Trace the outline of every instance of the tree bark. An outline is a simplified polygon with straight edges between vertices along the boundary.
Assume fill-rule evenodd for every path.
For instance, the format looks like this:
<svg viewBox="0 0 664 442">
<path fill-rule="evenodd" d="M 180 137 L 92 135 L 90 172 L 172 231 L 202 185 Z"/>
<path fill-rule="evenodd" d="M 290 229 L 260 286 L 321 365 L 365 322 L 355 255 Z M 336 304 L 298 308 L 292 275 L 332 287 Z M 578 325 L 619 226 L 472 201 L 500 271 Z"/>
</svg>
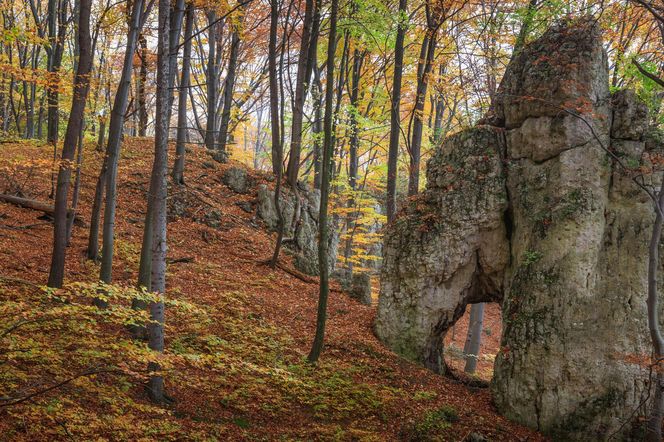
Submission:
<svg viewBox="0 0 664 442">
<path fill-rule="evenodd" d="M 190 69 L 191 57 L 193 24 L 195 11 L 193 5 L 189 3 L 186 10 L 184 37 L 183 58 L 180 85 L 178 95 L 178 123 L 176 139 L 176 156 L 172 174 L 172 179 L 175 184 L 184 184 L 185 147 L 187 128 L 187 90 L 190 85 Z"/>
<path fill-rule="evenodd" d="M 389 223 L 393 220 L 396 214 L 397 168 L 397 164 L 399 149 L 399 140 L 401 131 L 400 120 L 400 106 L 403 66 L 404 48 L 404 42 L 407 25 L 407 0 L 399 0 L 398 24 L 395 48 L 395 56 L 391 106 L 390 135 L 388 153 L 387 199 L 386 204 L 387 218 Z"/>
<path fill-rule="evenodd" d="M 48 282 L 49 287 L 61 288 L 63 283 L 66 253 L 68 225 L 67 221 L 68 211 L 68 197 L 71 175 L 71 169 L 81 128 L 86 101 L 89 88 L 89 76 L 92 65 L 92 52 L 89 26 L 91 10 L 91 0 L 80 0 L 79 29 L 79 40 L 80 56 L 73 90 L 72 105 L 66 131 L 58 175 L 54 209 L 54 242 Z"/>
<path fill-rule="evenodd" d="M 149 308 L 151 321 L 148 327 L 148 345 L 151 350 L 162 354 L 164 347 L 164 298 L 166 286 L 167 222 L 167 207 L 166 203 L 167 193 L 168 161 L 168 112 L 169 92 L 168 88 L 169 76 L 169 50 L 170 0 L 159 0 L 158 15 L 159 28 L 158 37 L 158 48 L 155 134 L 155 155 L 150 186 L 149 198 L 153 198 L 152 244 L 151 290 L 160 296 L 159 301 L 150 303 Z M 149 363 L 148 369 L 151 373 L 148 387 L 151 400 L 156 403 L 161 403 L 165 401 L 163 377 L 159 371 L 161 366 L 155 361 Z"/>
<path fill-rule="evenodd" d="M 148 70 L 147 60 L 148 56 L 147 41 L 144 35 L 141 33 L 138 39 L 138 43 L 139 49 L 138 53 L 140 61 L 139 74 L 137 80 L 137 88 L 136 99 L 138 110 L 138 137 L 145 137 L 147 133 L 148 116 L 146 90 Z"/>
<path fill-rule="evenodd" d="M 224 95 L 220 126 L 219 127 L 219 137 L 218 150 L 220 154 L 219 158 L 224 160 L 228 158 L 227 145 L 229 138 L 229 126 L 233 104 L 233 96 L 235 84 L 236 73 L 238 62 L 239 49 L 241 41 L 240 33 L 241 33 L 240 25 L 236 25 L 231 35 L 231 39 L 229 55 L 229 59 L 227 73 L 224 84 Z"/>
<path fill-rule="evenodd" d="M 317 362 L 323 349 L 327 311 L 327 305 L 329 289 L 328 243 L 329 237 L 328 214 L 328 205 L 330 181 L 330 174 L 333 146 L 333 124 L 334 76 L 334 63 L 336 47 L 338 0 L 332 0 L 330 14 L 330 32 L 328 37 L 327 64 L 327 80 L 325 102 L 324 133 L 324 140 L 321 179 L 321 193 L 319 215 L 319 233 L 318 254 L 320 279 L 316 331 L 311 350 L 308 356 L 308 361 L 312 363 Z"/>
<path fill-rule="evenodd" d="M 212 10 L 207 13 L 209 25 L 210 24 L 208 40 L 208 56 L 206 76 L 207 92 L 207 117 L 205 137 L 205 145 L 207 149 L 212 150 L 215 148 L 216 129 L 216 113 L 218 82 L 218 68 L 216 62 L 216 50 L 218 35 L 217 24 L 213 24 L 216 20 L 216 13 Z"/>
<path fill-rule="evenodd" d="M 464 352 L 466 360 L 464 371 L 471 374 L 475 372 L 480 353 L 481 339 L 485 303 L 480 303 L 471 305 L 470 315 L 466 343 L 464 347 Z"/>
<path fill-rule="evenodd" d="M 310 65 L 308 56 L 312 37 L 312 29 L 315 4 L 315 0 L 306 0 L 305 6 L 305 10 L 298 62 L 298 66 L 295 87 L 295 99 L 293 105 L 290 157 L 287 169 L 287 177 L 288 181 L 292 187 L 296 186 L 299 171 L 301 152 L 303 113 L 306 97 L 307 85 L 310 75 L 308 71 Z"/>
<path fill-rule="evenodd" d="M 272 268 L 276 267 L 277 262 L 284 235 L 284 219 L 280 204 L 280 199 L 282 175 L 283 148 L 281 136 L 281 129 L 279 109 L 279 93 L 277 62 L 277 36 L 280 4 L 279 0 L 270 0 L 270 28 L 268 54 L 269 88 L 270 102 L 270 113 L 272 149 L 272 165 L 273 171 L 276 176 L 276 182 L 274 199 L 278 220 L 278 233 L 274 251 L 270 264 Z"/>
<path fill-rule="evenodd" d="M 410 147 L 410 162 L 408 196 L 412 196 L 417 194 L 419 190 L 419 180 L 421 151 L 423 127 L 424 110 L 429 78 L 433 63 L 435 53 L 439 23 L 434 22 L 430 17 L 429 4 L 427 3 L 427 8 L 428 24 L 426 33 L 422 43 L 418 68 L 416 95 L 416 100 L 413 115 L 413 129 Z"/>
<path fill-rule="evenodd" d="M 664 340 L 660 329 L 658 299 L 657 276 L 659 265 L 659 249 L 664 221 L 664 178 L 663 176 L 658 197 L 654 202 L 656 215 L 649 247 L 648 285 L 647 309 L 649 330 L 653 347 L 653 363 L 655 373 L 654 394 L 651 411 L 647 424 L 647 441 L 662 441 L 662 421 L 664 417 L 664 375 L 662 359 L 664 355 Z"/>
<path fill-rule="evenodd" d="M 102 169 L 102 173 L 106 173 L 105 183 L 105 200 L 103 230 L 103 240 L 102 259 L 100 273 L 100 280 L 106 283 L 112 283 L 112 266 L 114 250 L 114 241 L 117 177 L 117 172 L 123 126 L 128 103 L 128 97 L 131 81 L 133 56 L 136 49 L 137 40 L 145 16 L 149 15 L 149 10 L 143 11 L 144 0 L 135 0 L 133 4 L 130 19 L 130 24 L 121 77 L 115 97 L 110 119 L 106 158 L 107 166 L 106 170 Z M 98 299 L 97 304 L 103 307 L 105 303 Z"/>
</svg>

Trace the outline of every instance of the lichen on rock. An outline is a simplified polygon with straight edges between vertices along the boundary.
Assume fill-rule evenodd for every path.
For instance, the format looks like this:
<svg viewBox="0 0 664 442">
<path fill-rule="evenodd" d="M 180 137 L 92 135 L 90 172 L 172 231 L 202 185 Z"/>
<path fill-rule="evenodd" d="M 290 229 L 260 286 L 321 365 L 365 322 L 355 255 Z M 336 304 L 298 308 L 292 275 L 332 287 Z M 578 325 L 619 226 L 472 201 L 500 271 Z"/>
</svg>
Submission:
<svg viewBox="0 0 664 442">
<path fill-rule="evenodd" d="M 647 368 L 629 361 L 650 353 L 645 305 L 647 278 L 647 244 L 654 216 L 650 199 L 632 181 L 628 173 L 649 161 L 646 147 L 647 109 L 632 92 L 609 93 L 607 60 L 598 26 L 584 20 L 558 25 L 519 52 L 508 66 L 497 95 L 492 115 L 484 120 L 492 125 L 473 127 L 447 139 L 427 164 L 427 188 L 386 228 L 380 299 L 375 332 L 391 349 L 440 373 L 444 369 L 442 338 L 471 302 L 502 301 L 504 327 L 500 351 L 496 358 L 492 389 L 499 412 L 556 438 L 576 440 L 599 440 L 620 429 L 640 404 L 647 385 Z"/>
</svg>

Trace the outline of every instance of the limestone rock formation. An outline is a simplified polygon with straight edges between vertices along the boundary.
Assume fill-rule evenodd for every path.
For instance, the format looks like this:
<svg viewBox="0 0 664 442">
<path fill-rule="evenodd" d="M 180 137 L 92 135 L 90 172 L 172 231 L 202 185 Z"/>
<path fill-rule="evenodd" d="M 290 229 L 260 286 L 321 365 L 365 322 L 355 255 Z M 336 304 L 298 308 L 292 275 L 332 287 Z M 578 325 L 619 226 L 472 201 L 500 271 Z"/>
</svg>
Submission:
<svg viewBox="0 0 664 442">
<path fill-rule="evenodd" d="M 285 225 L 285 238 L 284 245 L 295 257 L 295 266 L 301 271 L 310 275 L 318 275 L 318 221 L 320 202 L 320 191 L 313 189 L 303 188 L 298 190 L 299 196 L 299 204 L 295 192 L 283 191 L 280 203 Z M 276 231 L 278 227 L 278 216 L 274 202 L 274 191 L 268 189 L 266 185 L 261 185 L 258 190 L 257 203 L 257 212 L 259 217 L 264 220 L 269 230 Z M 336 262 L 339 239 L 336 229 L 330 229 L 328 260 L 332 271 Z"/>
<path fill-rule="evenodd" d="M 554 27 L 517 54 L 508 67 L 497 96 L 490 126 L 479 126 L 448 138 L 428 163 L 426 190 L 387 228 L 376 333 L 390 348 L 439 372 L 444 371 L 442 337 L 463 313 L 468 303 L 502 301 L 504 329 L 492 385 L 497 408 L 507 416 L 562 440 L 599 440 L 618 430 L 643 400 L 648 369 L 632 361 L 650 353 L 646 320 L 647 246 L 654 215 L 649 197 L 631 181 L 620 164 L 632 167 L 649 162 L 644 140 L 648 112 L 631 91 L 609 94 L 607 60 L 598 28 L 584 21 Z"/>
<path fill-rule="evenodd" d="M 448 138 L 427 164 L 427 187 L 422 196 L 406 208 L 385 232 L 383 264 L 381 275 L 381 292 L 376 323 L 377 334 L 388 346 L 408 358 L 423 362 L 434 371 L 441 372 L 442 344 L 441 335 L 461 317 L 468 303 L 501 299 L 504 269 L 509 260 L 509 249 L 503 215 L 508 205 L 503 168 L 504 138 L 501 130 L 491 127 L 478 127 L 460 133 Z"/>
<path fill-rule="evenodd" d="M 242 167 L 229 167 L 224 173 L 220 180 L 232 190 L 237 193 L 241 193 L 242 194 L 247 193 L 252 184 L 249 176 L 246 169 Z"/>
</svg>

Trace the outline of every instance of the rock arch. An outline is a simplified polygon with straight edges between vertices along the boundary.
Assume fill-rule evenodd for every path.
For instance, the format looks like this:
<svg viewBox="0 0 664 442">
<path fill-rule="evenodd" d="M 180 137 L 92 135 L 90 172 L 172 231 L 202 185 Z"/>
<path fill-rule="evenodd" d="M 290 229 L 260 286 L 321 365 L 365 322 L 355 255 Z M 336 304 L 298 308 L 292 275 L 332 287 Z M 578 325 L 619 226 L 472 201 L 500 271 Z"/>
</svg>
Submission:
<svg viewBox="0 0 664 442">
<path fill-rule="evenodd" d="M 648 110 L 630 91 L 609 94 L 607 61 L 599 29 L 591 22 L 579 21 L 554 27 L 515 56 L 506 70 L 489 124 L 465 130 L 447 139 L 427 164 L 427 186 L 420 196 L 409 201 L 397 220 L 387 227 L 376 332 L 389 348 L 438 372 L 444 371 L 442 337 L 471 302 L 502 301 L 504 325 L 500 351 L 496 359 L 492 387 L 497 408 L 507 416 L 550 435 L 578 440 L 598 440 L 617 430 L 639 404 L 647 384 L 647 368 L 631 361 L 649 353 L 645 306 L 648 235 L 654 218 L 649 198 L 629 180 L 606 152 L 608 147 L 625 162 L 648 163 L 649 155 L 644 138 Z"/>
</svg>

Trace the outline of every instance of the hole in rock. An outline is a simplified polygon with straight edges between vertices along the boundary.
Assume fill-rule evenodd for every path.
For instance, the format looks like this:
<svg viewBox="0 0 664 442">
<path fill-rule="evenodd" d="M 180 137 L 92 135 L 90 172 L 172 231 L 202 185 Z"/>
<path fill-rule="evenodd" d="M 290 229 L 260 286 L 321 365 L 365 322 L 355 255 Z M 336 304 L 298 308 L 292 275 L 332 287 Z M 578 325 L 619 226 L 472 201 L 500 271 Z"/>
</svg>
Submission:
<svg viewBox="0 0 664 442">
<path fill-rule="evenodd" d="M 480 348 L 474 375 L 486 381 L 491 381 L 495 356 L 499 350 L 502 331 L 502 324 L 501 305 L 496 302 L 485 303 L 482 318 L 482 324 L 480 328 Z M 464 352 L 469 337 L 468 330 L 471 323 L 471 309 L 473 305 L 469 304 L 466 308 L 464 314 L 458 320 L 447 332 L 444 337 L 444 358 L 448 366 L 459 372 L 463 372 L 466 365 L 466 356 Z"/>
</svg>

